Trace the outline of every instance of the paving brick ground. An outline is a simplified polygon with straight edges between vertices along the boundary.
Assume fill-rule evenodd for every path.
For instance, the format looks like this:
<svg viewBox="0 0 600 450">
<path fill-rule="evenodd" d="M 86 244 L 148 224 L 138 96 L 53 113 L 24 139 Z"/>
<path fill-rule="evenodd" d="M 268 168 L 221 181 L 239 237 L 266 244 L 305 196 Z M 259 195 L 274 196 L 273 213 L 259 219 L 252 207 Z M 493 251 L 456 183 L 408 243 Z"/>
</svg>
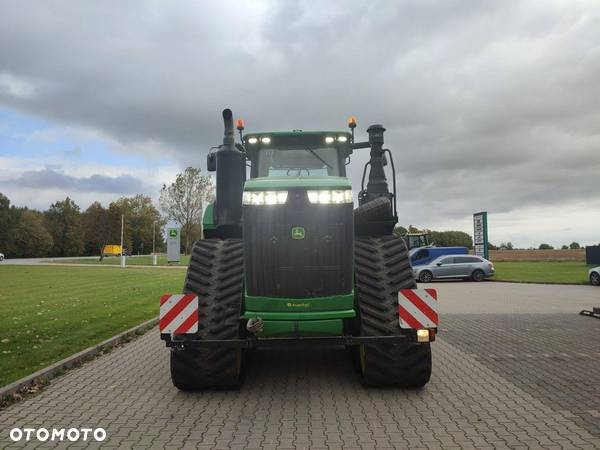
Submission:
<svg viewBox="0 0 600 450">
<path fill-rule="evenodd" d="M 269 350 L 257 352 L 250 362 L 241 390 L 184 394 L 172 387 L 168 374 L 168 353 L 155 331 L 56 380 L 43 394 L 0 411 L 0 448 L 23 448 L 23 443 L 12 443 L 7 435 L 12 427 L 104 427 L 109 435 L 101 448 L 323 448 L 409 448 L 413 449 L 518 448 L 600 448 L 600 399 L 594 391 L 600 371 L 600 321 L 570 314 L 568 303 L 556 314 L 544 314 L 544 288 L 525 288 L 522 301 L 530 303 L 525 314 L 511 314 L 511 301 L 495 304 L 492 314 L 486 314 L 484 305 L 474 314 L 463 314 L 464 302 L 472 302 L 473 290 L 498 290 L 498 284 L 465 284 L 436 284 L 445 305 L 443 335 L 434 345 L 434 372 L 431 382 L 421 391 L 363 388 L 346 352 L 340 348 Z M 88 448 L 87 443 L 62 443 L 73 448 Z M 518 289 L 510 295 L 519 297 Z M 43 448 L 51 445 L 34 443 Z"/>
<path fill-rule="evenodd" d="M 545 404 L 562 413 L 596 436 L 600 436 L 600 320 L 576 315 L 529 315 L 478 315 L 464 316 L 446 315 L 443 333 L 445 340 Z"/>
</svg>

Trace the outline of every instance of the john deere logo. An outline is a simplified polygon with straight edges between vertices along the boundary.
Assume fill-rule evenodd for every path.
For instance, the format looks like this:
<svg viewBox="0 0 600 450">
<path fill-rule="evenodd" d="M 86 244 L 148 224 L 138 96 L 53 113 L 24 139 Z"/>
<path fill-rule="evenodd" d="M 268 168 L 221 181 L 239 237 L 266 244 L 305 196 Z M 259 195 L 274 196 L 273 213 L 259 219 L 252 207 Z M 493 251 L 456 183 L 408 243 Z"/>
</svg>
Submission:
<svg viewBox="0 0 600 450">
<path fill-rule="evenodd" d="M 291 233 L 292 239 L 296 240 L 300 240 L 305 238 L 305 229 L 302 227 L 293 227 L 291 231 Z"/>
<path fill-rule="evenodd" d="M 177 237 L 178 231 L 177 233 L 177 229 L 170 229 L 169 232 L 169 236 L 172 237 Z"/>
</svg>

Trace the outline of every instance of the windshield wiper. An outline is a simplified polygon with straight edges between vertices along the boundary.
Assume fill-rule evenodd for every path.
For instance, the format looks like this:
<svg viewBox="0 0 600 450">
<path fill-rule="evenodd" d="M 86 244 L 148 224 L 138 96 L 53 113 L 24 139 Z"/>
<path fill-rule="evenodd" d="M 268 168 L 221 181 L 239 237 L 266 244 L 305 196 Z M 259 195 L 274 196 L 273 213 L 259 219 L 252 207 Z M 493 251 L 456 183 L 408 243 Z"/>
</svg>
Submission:
<svg viewBox="0 0 600 450">
<path fill-rule="evenodd" d="M 308 151 L 323 163 L 328 167 L 331 169 L 333 169 L 333 167 L 320 157 L 313 149 L 307 148 L 306 151 Z"/>
</svg>

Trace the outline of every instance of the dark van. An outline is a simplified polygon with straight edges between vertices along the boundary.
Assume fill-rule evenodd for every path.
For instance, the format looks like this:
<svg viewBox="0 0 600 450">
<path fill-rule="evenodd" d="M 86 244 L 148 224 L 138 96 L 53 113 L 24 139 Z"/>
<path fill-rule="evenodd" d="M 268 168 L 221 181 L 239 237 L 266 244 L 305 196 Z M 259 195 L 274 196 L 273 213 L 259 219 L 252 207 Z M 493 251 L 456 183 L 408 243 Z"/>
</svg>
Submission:
<svg viewBox="0 0 600 450">
<path fill-rule="evenodd" d="M 419 248 L 413 249 L 410 253 L 410 262 L 413 267 L 429 263 L 440 256 L 447 255 L 457 255 L 468 254 L 468 249 L 465 247 L 428 247 L 426 248 Z"/>
</svg>

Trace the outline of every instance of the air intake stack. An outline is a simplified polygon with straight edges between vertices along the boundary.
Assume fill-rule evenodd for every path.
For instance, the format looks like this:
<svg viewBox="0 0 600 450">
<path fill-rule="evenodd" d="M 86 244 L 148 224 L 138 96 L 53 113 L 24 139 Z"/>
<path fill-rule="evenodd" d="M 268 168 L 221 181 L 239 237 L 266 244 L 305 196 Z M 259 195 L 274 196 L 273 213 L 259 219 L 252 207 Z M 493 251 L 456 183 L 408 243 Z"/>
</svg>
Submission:
<svg viewBox="0 0 600 450">
<path fill-rule="evenodd" d="M 386 235 L 391 234 L 397 222 L 396 203 L 395 170 L 390 149 L 383 149 L 385 128 L 379 124 L 373 124 L 367 130 L 369 137 L 368 142 L 355 143 L 353 148 L 361 148 L 370 147 L 370 159 L 364 167 L 361 186 L 361 190 L 359 194 L 359 207 L 355 211 L 355 230 L 358 235 Z M 390 191 L 384 168 L 387 162 L 385 153 L 388 153 L 392 167 L 393 192 Z M 369 168 L 368 182 L 365 188 L 364 184 L 367 168 Z"/>
<path fill-rule="evenodd" d="M 359 195 L 359 204 L 363 205 L 369 202 L 382 197 L 389 201 L 389 207 L 388 216 L 393 218 L 392 201 L 395 195 L 390 192 L 384 168 L 386 164 L 385 154 L 386 150 L 383 149 L 385 128 L 379 124 L 370 125 L 367 130 L 369 137 L 369 143 L 371 148 L 370 155 L 370 161 L 366 164 L 370 167 L 367 187 L 363 188 Z"/>
</svg>

